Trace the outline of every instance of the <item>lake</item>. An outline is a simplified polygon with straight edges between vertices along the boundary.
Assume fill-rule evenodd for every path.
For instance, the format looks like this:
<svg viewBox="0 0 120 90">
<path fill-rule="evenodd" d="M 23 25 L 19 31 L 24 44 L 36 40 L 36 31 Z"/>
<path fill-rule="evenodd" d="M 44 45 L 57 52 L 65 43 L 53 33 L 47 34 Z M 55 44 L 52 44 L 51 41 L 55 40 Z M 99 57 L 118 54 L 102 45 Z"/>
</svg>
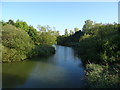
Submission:
<svg viewBox="0 0 120 90">
<path fill-rule="evenodd" d="M 3 63 L 2 66 L 2 79 L 3 79 L 2 83 L 3 88 L 81 88 L 85 87 L 85 75 L 84 68 L 80 59 L 75 54 L 73 49 L 69 47 L 67 47 L 57 45 L 55 46 L 56 50 L 56 53 L 53 55 L 48 57 L 40 58 L 42 57 L 37 57 L 27 60 L 19 62 L 9 63 Z"/>
</svg>

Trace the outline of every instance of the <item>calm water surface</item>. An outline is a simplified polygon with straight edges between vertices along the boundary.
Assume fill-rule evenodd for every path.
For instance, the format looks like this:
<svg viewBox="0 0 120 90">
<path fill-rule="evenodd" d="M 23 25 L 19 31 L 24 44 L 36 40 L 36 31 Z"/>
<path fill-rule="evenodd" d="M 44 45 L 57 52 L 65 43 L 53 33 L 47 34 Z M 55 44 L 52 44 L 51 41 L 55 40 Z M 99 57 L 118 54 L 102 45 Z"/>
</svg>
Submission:
<svg viewBox="0 0 120 90">
<path fill-rule="evenodd" d="M 49 57 L 42 58 L 40 57 L 32 58 L 31 60 L 27 60 L 22 62 L 8 63 L 4 63 L 3 66 L 3 88 L 78 88 L 85 87 L 85 82 L 84 77 L 85 75 L 81 60 L 76 56 L 74 54 L 74 50 L 71 48 L 70 47 L 56 46 L 56 54 Z"/>
</svg>

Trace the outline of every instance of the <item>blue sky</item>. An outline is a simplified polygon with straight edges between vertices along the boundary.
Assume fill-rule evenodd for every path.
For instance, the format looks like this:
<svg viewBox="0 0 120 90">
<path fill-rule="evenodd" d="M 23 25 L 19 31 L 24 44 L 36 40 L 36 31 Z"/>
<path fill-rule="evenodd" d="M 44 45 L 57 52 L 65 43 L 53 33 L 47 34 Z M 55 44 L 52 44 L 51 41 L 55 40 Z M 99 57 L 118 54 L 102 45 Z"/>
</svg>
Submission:
<svg viewBox="0 0 120 90">
<path fill-rule="evenodd" d="M 60 31 L 61 34 L 64 34 L 64 30 L 67 28 L 69 30 L 73 29 L 72 30 L 76 27 L 77 27 L 80 29 L 82 29 L 85 20 L 90 19 L 96 22 L 101 23 L 109 23 L 118 22 L 118 3 L 116 2 L 50 2 L 52 3 L 48 2 L 6 2 L 2 3 L 2 19 L 5 21 L 9 21 L 7 20 L 11 19 L 15 21 L 18 19 L 25 21 L 30 25 L 32 25 L 36 28 L 38 24 L 41 25 L 48 25 L 52 27 L 56 27 L 56 29 Z"/>
</svg>

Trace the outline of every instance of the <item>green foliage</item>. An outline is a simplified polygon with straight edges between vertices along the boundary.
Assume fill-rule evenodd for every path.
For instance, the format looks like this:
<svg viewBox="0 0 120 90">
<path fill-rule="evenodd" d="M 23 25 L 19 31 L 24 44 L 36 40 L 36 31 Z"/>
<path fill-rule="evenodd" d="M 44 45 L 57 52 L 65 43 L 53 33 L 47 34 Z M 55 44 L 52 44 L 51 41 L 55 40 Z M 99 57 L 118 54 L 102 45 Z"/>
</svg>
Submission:
<svg viewBox="0 0 120 90">
<path fill-rule="evenodd" d="M 74 46 L 79 44 L 75 44 L 79 42 L 79 38 L 84 35 L 84 33 L 80 31 L 79 31 L 77 32 L 76 32 L 73 34 L 69 36 L 64 35 L 57 37 L 57 44 L 59 45 L 70 46 Z"/>
<path fill-rule="evenodd" d="M 84 36 L 83 36 L 79 39 L 81 40 L 79 41 L 84 40 L 90 37 L 90 35 L 85 33 Z"/>
<path fill-rule="evenodd" d="M 100 55 L 101 55 L 101 59 L 102 59 L 106 62 L 108 62 L 119 61 L 120 59 L 119 60 L 120 56 L 120 47 L 119 49 L 120 44 L 119 39 L 120 41 L 120 36 L 117 34 L 112 36 L 108 39 L 106 39 L 103 43 L 103 47 L 102 45 L 103 50 Z"/>
<path fill-rule="evenodd" d="M 51 45 L 56 43 L 55 39 L 56 41 L 56 37 L 49 32 L 42 32 L 40 35 L 40 43 L 43 45 Z"/>
<path fill-rule="evenodd" d="M 88 83 L 88 87 L 91 88 L 119 88 L 120 86 L 120 77 L 119 79 L 120 75 L 120 64 L 118 67 L 114 68 L 113 67 L 114 67 L 118 64 L 116 64 L 112 67 L 110 67 L 107 65 L 108 66 L 104 66 L 96 64 L 87 64 L 86 69 L 86 74 Z M 113 69 L 115 70 L 112 70 Z"/>
<path fill-rule="evenodd" d="M 68 33 L 68 29 L 65 29 L 65 36 L 66 36 L 70 35 Z"/>
<path fill-rule="evenodd" d="M 24 21 L 17 20 L 14 24 L 15 27 L 16 25 L 16 27 L 21 29 L 28 33 L 28 34 L 33 41 L 35 45 L 40 45 L 39 38 L 39 36 L 36 29 L 32 26 L 30 24 L 30 26 Z"/>
<path fill-rule="evenodd" d="M 83 27 L 83 31 L 87 34 L 89 34 L 90 33 L 90 29 L 93 28 L 93 21 L 89 20 L 86 20 L 84 26 Z"/>
<path fill-rule="evenodd" d="M 46 32 L 46 28 L 47 30 L 46 26 L 44 26 L 38 25 L 37 28 L 38 28 L 40 32 Z"/>
<path fill-rule="evenodd" d="M 75 32 L 79 31 L 79 28 L 74 28 L 74 32 Z"/>
<path fill-rule="evenodd" d="M 88 82 L 88 87 L 93 88 L 116 88 L 120 87 L 120 64 L 119 66 L 120 58 L 120 24 L 115 24 L 117 23 L 111 24 L 104 24 L 106 25 L 99 23 L 93 23 L 93 21 L 88 20 L 85 23 L 84 27 L 83 25 L 83 31 L 79 31 L 74 34 L 70 36 L 64 37 L 66 36 L 61 36 L 57 38 L 57 43 L 61 45 L 70 46 L 72 46 L 75 50 L 78 55 L 81 59 L 84 64 L 87 64 L 86 66 L 86 78 Z M 91 63 L 93 64 L 88 64 L 86 63 Z M 97 64 L 94 64 L 95 63 Z"/>
<path fill-rule="evenodd" d="M 56 44 L 56 39 L 59 35 L 59 32 L 57 31 L 53 31 L 48 25 L 46 26 L 42 26 L 38 25 L 38 29 L 40 30 L 39 35 L 39 40 L 41 45 L 51 45 Z"/>
<path fill-rule="evenodd" d="M 16 27 L 26 31 L 27 32 L 28 32 L 28 28 L 29 28 L 28 24 L 24 21 L 17 20 L 15 24 Z"/>
<path fill-rule="evenodd" d="M 43 45 L 39 46 L 35 46 L 34 50 L 31 52 L 33 52 L 33 56 L 43 56 L 41 57 L 46 56 L 47 56 L 51 55 L 55 53 L 55 48 L 49 45 Z"/>
<path fill-rule="evenodd" d="M 15 24 L 13 20 L 10 19 L 7 23 L 8 24 L 14 25 Z"/>
<path fill-rule="evenodd" d="M 3 26 L 7 24 L 7 23 L 2 20 L 3 21 L 0 21 L 1 26 Z"/>
<path fill-rule="evenodd" d="M 14 26 L 26 32 L 30 37 L 36 46 L 37 45 L 43 45 L 41 44 L 49 45 L 56 44 L 56 39 L 59 35 L 59 31 L 56 31 L 54 26 L 52 29 L 51 27 L 47 25 L 48 26 L 44 26 L 38 25 L 37 29 L 38 27 L 39 31 L 36 30 L 33 26 L 29 25 L 24 21 L 20 21 L 19 18 L 15 23 L 14 21 L 10 19 L 8 22 L 1 21 L 1 22 L 3 25 L 3 26 L 7 24 L 13 25 Z M 55 30 L 52 30 L 53 29 Z"/>
<path fill-rule="evenodd" d="M 30 37 L 34 42 L 35 45 L 40 45 L 39 35 L 35 28 L 33 26 L 29 26 L 28 31 L 29 32 L 27 32 Z"/>
<path fill-rule="evenodd" d="M 119 45 L 120 47 L 120 43 L 119 41 L 120 37 L 117 31 L 118 29 L 119 28 L 115 26 L 117 25 L 108 24 L 107 25 L 103 25 L 98 28 L 100 29 L 96 29 L 98 30 L 92 35 L 88 34 L 89 35 L 84 35 L 84 36 L 80 38 L 80 46 L 78 50 L 78 54 L 79 52 L 80 56 L 84 58 L 84 60 L 90 60 L 91 62 L 106 63 L 110 63 L 115 62 L 120 60 L 119 57 L 120 59 L 119 55 L 120 57 L 120 50 Z M 94 29 L 96 28 L 91 28 Z"/>
<path fill-rule="evenodd" d="M 31 50 L 34 48 L 34 44 L 32 40 L 31 40 L 29 36 L 25 31 L 18 29 L 15 27 L 11 25 L 6 25 L 4 26 L 3 27 L 2 36 L 3 52 L 2 50 L 3 56 L 3 62 L 5 61 L 9 61 L 11 62 L 15 60 L 18 61 L 22 60 L 29 56 L 31 54 Z"/>
<path fill-rule="evenodd" d="M 2 58 L 3 62 L 7 62 L 20 61 L 30 57 L 39 55 L 40 56 L 47 56 L 52 54 L 56 52 L 55 51 L 53 47 L 49 47 L 52 45 L 56 43 L 56 38 L 59 34 L 59 32 L 57 31 L 52 31 L 50 27 L 49 26 L 43 27 L 42 25 L 42 30 L 43 28 L 46 29 L 39 32 L 32 26 L 28 26 L 28 24 L 26 22 L 18 20 L 15 22 L 12 20 L 7 21 L 9 22 L 4 22 L 2 21 L 0 22 L 2 25 L 3 26 L 2 31 L 2 46 L 1 44 L 2 49 L 1 49 L 3 56 Z"/>
<path fill-rule="evenodd" d="M 71 30 L 70 29 L 70 34 L 68 35 L 73 35 L 75 33 Z"/>
<path fill-rule="evenodd" d="M 30 26 L 24 21 L 17 20 L 15 23 L 14 21 L 10 19 L 8 22 L 5 22 L 1 21 L 3 24 L 3 26 L 7 24 L 13 25 L 14 26 L 20 29 L 25 31 L 30 37 L 33 41 L 35 45 L 39 45 L 40 44 L 39 39 L 39 37 L 37 31 L 34 27 L 30 25 Z"/>
</svg>

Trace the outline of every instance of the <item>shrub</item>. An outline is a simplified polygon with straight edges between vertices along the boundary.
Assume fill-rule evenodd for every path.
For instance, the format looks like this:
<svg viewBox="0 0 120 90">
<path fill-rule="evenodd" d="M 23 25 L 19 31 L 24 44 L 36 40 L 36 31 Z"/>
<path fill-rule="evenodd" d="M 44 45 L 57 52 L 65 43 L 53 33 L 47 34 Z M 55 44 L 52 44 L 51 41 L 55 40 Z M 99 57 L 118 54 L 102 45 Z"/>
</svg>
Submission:
<svg viewBox="0 0 120 90">
<path fill-rule="evenodd" d="M 88 87 L 93 88 L 116 88 L 120 87 L 120 78 L 119 78 L 120 76 L 117 71 L 116 73 L 113 69 L 112 71 L 108 69 L 112 67 L 107 66 L 103 66 L 96 64 L 87 64 L 86 69 L 86 75 L 88 82 Z"/>
<path fill-rule="evenodd" d="M 34 44 L 32 40 L 31 40 L 29 36 L 25 31 L 18 29 L 15 27 L 11 25 L 6 25 L 4 26 L 3 27 L 2 34 L 2 38 L 3 50 L 2 48 L 3 52 L 2 51 L 3 55 L 3 61 L 8 61 L 10 62 L 15 61 L 19 61 L 24 59 L 30 56 L 31 54 L 32 49 L 34 48 Z"/>
<path fill-rule="evenodd" d="M 40 46 L 35 46 L 34 50 L 33 51 L 33 56 L 47 56 L 51 55 L 55 53 L 55 48 L 51 46 L 47 45 L 38 45 Z"/>
</svg>

